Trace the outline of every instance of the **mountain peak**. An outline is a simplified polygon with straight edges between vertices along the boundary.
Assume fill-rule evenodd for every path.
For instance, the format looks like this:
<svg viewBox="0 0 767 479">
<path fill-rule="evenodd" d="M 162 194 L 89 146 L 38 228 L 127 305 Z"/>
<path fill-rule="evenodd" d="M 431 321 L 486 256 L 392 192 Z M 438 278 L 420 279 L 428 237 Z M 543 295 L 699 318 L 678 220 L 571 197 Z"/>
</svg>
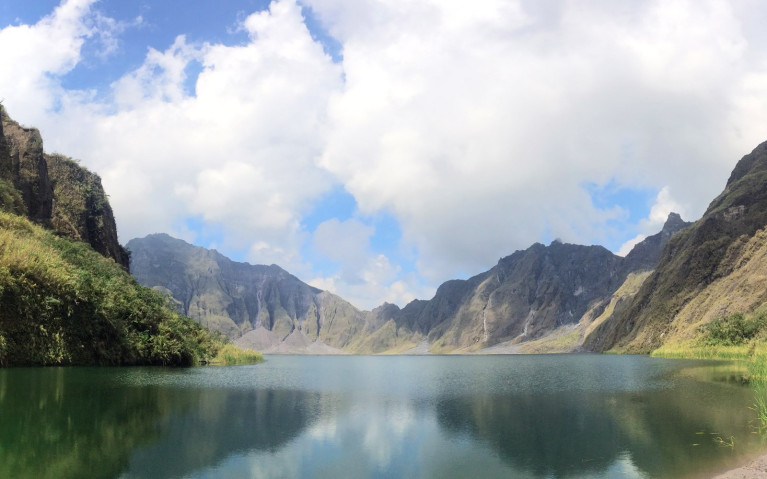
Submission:
<svg viewBox="0 0 767 479">
<path fill-rule="evenodd" d="M 758 170 L 763 170 L 767 168 L 767 140 L 756 147 L 751 153 L 746 155 L 737 163 L 730 176 L 727 182 L 728 187 L 740 180 L 747 175 Z M 725 193 L 728 191 L 725 188 Z"/>
<path fill-rule="evenodd" d="M 680 214 L 674 212 L 670 212 L 661 232 L 675 232 L 681 229 L 689 224 L 683 220 Z"/>
</svg>

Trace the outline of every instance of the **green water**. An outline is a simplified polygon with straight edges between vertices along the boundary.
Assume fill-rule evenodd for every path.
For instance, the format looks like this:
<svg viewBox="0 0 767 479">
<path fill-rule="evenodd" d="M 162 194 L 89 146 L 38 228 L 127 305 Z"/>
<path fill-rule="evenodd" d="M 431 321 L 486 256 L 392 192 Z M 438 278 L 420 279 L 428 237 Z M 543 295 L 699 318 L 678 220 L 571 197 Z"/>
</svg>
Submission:
<svg viewBox="0 0 767 479">
<path fill-rule="evenodd" d="M 124 478 L 388 477 L 653 478 L 702 477 L 763 451 L 766 446 L 754 431 L 753 392 L 739 381 L 732 367 L 710 362 L 660 359 L 632 356 L 550 355 L 542 356 L 474 356 L 348 357 L 272 356 L 260 365 L 182 369 L 136 368 L 29 368 L 0 370 L 0 478 Z M 734 440 L 734 447 L 724 446 L 718 439 Z"/>
</svg>

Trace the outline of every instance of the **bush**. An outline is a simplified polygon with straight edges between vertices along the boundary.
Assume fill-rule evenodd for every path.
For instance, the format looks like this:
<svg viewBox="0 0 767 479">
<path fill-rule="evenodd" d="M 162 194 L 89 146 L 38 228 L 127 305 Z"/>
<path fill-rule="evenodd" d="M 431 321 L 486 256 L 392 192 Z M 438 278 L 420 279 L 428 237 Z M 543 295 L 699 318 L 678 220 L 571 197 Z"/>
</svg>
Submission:
<svg viewBox="0 0 767 479">
<path fill-rule="evenodd" d="M 741 313 L 735 313 L 727 317 L 719 318 L 713 320 L 703 327 L 704 333 L 702 340 L 704 344 L 718 346 L 733 346 L 743 344 L 756 337 L 764 328 L 767 321 L 763 314 L 756 314 L 749 318 Z"/>
<path fill-rule="evenodd" d="M 0 180 L 0 211 L 4 211 L 19 215 L 23 215 L 25 210 L 22 198 L 18 191 L 9 183 L 3 180 Z"/>
<path fill-rule="evenodd" d="M 100 255 L 86 244 L 57 237 L 21 217 L 0 212 L 0 365 L 124 365 L 131 364 L 187 366 L 208 362 L 224 347 L 225 339 L 219 335 L 214 335 L 194 321 L 169 308 L 166 299 L 150 289 L 141 286 L 115 262 Z"/>
</svg>

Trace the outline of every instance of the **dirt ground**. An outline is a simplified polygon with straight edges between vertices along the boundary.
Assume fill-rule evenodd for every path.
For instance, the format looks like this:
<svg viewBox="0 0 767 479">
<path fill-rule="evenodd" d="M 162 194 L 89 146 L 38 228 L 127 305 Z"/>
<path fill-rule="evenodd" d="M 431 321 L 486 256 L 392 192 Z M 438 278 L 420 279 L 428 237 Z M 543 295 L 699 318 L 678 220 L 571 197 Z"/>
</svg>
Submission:
<svg viewBox="0 0 767 479">
<path fill-rule="evenodd" d="M 744 466 L 737 468 L 716 476 L 712 479 L 767 479 L 767 453 L 757 458 L 748 464 Z"/>
</svg>

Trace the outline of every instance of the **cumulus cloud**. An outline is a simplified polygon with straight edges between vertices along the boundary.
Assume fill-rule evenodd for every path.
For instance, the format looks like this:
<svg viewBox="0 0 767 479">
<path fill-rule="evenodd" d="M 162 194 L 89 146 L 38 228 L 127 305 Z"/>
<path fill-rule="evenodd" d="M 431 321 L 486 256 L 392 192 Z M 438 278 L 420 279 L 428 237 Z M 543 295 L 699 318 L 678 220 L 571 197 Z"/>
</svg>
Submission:
<svg viewBox="0 0 767 479">
<path fill-rule="evenodd" d="M 343 93 L 333 97 L 330 105 L 331 135 L 321 164 L 339 176 L 365 212 L 388 208 L 402 221 L 405 237 L 419 249 L 421 271 L 434 281 L 459 271 L 477 272 L 502 255 L 531 244 L 545 231 L 571 242 L 593 242 L 615 212 L 596 209 L 580 186 L 586 180 L 604 184 L 612 180 L 626 187 L 669 187 L 691 213 L 699 215 L 737 158 L 733 153 L 751 147 L 759 140 L 754 130 L 734 148 L 726 133 L 737 126 L 746 128 L 754 115 L 738 117 L 738 85 L 749 84 L 761 91 L 753 79 L 765 65 L 745 63 L 750 48 L 735 12 L 727 2 L 658 1 L 633 4 L 606 2 L 558 3 L 547 10 L 530 2 L 472 2 L 472 15 L 465 15 L 465 2 L 410 1 L 406 2 L 360 2 L 348 9 L 336 0 L 309 0 L 342 43 L 346 78 Z"/>
<path fill-rule="evenodd" d="M 63 3 L 34 26 L 26 25 L 10 26 L 0 30 L 0 55 L 4 66 L 0 71 L 0 90 L 7 104 L 11 104 L 17 109 L 25 112 L 36 119 L 51 107 L 62 90 L 55 78 L 73 69 L 80 59 L 80 50 L 85 40 L 94 33 L 83 21 L 95 0 L 70 0 Z"/>
<path fill-rule="evenodd" d="M 121 238 L 129 238 L 163 230 L 192 239 L 182 220 L 193 216 L 221 227 L 226 247 L 251 250 L 249 260 L 299 267 L 300 217 L 311 205 L 311 200 L 331 186 L 331 176 L 314 165 L 323 148 L 325 106 L 329 95 L 340 86 L 342 72 L 313 40 L 303 21 L 300 7 L 291 1 L 272 3 L 269 10 L 250 15 L 242 22 L 250 41 L 244 45 L 232 46 L 188 43 L 182 34 L 164 50 L 150 48 L 143 64 L 114 83 L 110 103 L 99 103 L 74 92 L 58 91 L 63 108 L 37 121 L 47 139 L 47 131 L 54 132 L 47 146 L 82 159 L 85 165 L 101 173 L 120 224 Z M 46 72 L 62 72 L 76 63 L 85 32 L 76 27 L 84 23 L 88 3 L 65 2 L 51 18 L 27 28 L 37 39 L 52 28 L 55 32 L 66 28 L 68 54 L 35 69 L 39 78 L 46 78 Z M 187 68 L 194 61 L 202 65 L 193 96 L 185 89 Z M 48 46 L 40 46 L 24 54 L 33 58 Z M 14 108 L 25 110 L 15 99 L 8 105 L 13 115 Z M 48 100 L 38 110 L 45 110 L 55 102 Z M 77 131 L 64 125 L 78 125 Z"/>
<path fill-rule="evenodd" d="M 638 228 L 643 235 L 655 233 L 670 208 L 694 220 L 722 187 L 735 161 L 761 141 L 767 126 L 767 37 L 761 21 L 766 7 L 752 0 L 659 0 L 644 2 L 586 1 L 582 2 L 399 0 L 305 0 L 304 4 L 342 46 L 342 61 L 335 64 L 307 29 L 301 8 L 294 0 L 280 0 L 241 21 L 248 40 L 236 45 L 189 42 L 182 31 L 171 45 L 150 45 L 144 63 L 115 81 L 108 92 L 64 89 L 61 79 L 83 59 L 83 44 L 100 41 L 102 54 L 113 51 L 125 24 L 104 17 L 91 0 L 68 0 L 38 23 L 0 29 L 0 57 L 9 68 L 0 69 L 0 92 L 12 116 L 42 129 L 47 148 L 74 156 L 103 177 L 124 240 L 162 230 L 194 241 L 187 219 L 194 218 L 221 231 L 219 249 L 245 251 L 250 262 L 278 264 L 361 305 L 426 297 L 445 279 L 481 272 L 500 258 L 547 236 L 580 243 L 600 242 L 609 221 L 624 220 L 619 207 L 598 208 L 583 184 L 658 191 L 656 202 Z M 301 222 L 317 199 L 338 184 L 355 197 L 361 216 L 385 212 L 400 222 L 403 247 L 416 252 L 416 272 L 408 274 L 387 255 L 370 247 L 374 231 L 361 220 L 330 220 L 307 232 Z M 337 271 L 316 271 L 302 252 L 308 243 L 338 265 Z M 198 77 L 188 77 L 192 65 L 202 68 Z"/>
<path fill-rule="evenodd" d="M 402 275 L 402 268 L 398 265 L 393 264 L 385 254 L 377 254 L 371 249 L 370 241 L 376 229 L 356 219 L 350 219 L 342 222 L 334 218 L 321 223 L 313 233 L 312 245 L 325 257 L 329 258 L 339 266 L 332 274 L 318 276 L 309 281 L 313 286 L 332 292 L 365 309 L 372 309 L 384 302 L 403 305 L 419 297 L 431 297 L 435 291 L 432 287 L 422 285 L 414 274 Z"/>
</svg>

